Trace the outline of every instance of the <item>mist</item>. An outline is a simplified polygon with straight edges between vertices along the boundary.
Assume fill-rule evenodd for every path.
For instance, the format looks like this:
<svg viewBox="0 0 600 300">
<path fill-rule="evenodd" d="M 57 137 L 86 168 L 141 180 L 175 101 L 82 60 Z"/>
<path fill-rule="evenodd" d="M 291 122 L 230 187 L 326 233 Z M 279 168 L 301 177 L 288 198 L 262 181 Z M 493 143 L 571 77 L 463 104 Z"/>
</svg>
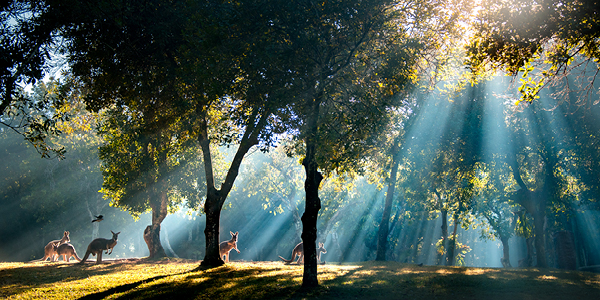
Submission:
<svg viewBox="0 0 600 300">
<path fill-rule="evenodd" d="M 152 223 L 150 212 L 135 216 L 109 204 L 100 192 L 103 180 L 95 144 L 76 148 L 63 161 L 40 159 L 34 149 L 17 135 L 1 128 L 2 170 L 2 196 L 0 204 L 0 261 L 28 261 L 42 257 L 46 243 L 62 236 L 63 231 L 70 231 L 71 242 L 81 257 L 91 239 L 99 237 L 110 238 L 110 231 L 120 232 L 118 243 L 109 259 L 146 257 L 149 253 L 143 237 L 144 228 Z M 443 234 L 441 209 L 431 201 L 449 201 L 449 198 L 438 198 L 426 189 L 445 188 L 436 184 L 418 189 L 410 180 L 434 170 L 435 164 L 418 153 L 434 153 L 459 139 L 474 144 L 459 147 L 477 152 L 479 164 L 498 167 L 496 172 L 507 178 L 503 187 L 508 194 L 518 190 L 506 167 L 495 160 L 500 150 L 510 146 L 510 134 L 502 124 L 514 124 L 515 116 L 531 114 L 531 110 L 510 103 L 515 90 L 502 77 L 494 81 L 474 87 L 452 101 L 437 94 L 429 95 L 421 104 L 418 113 L 407 117 L 418 120 L 407 130 L 401 149 L 404 159 L 402 163 L 391 215 L 386 259 L 406 263 L 432 265 L 445 264 L 438 244 Z M 279 146 L 266 153 L 254 151 L 246 157 L 234 187 L 225 204 L 219 225 L 220 241 L 228 240 L 231 232 L 239 232 L 238 247 L 241 253 L 231 252 L 230 261 L 279 261 L 279 255 L 289 260 L 293 247 L 301 242 L 299 220 L 304 211 L 303 170 L 298 157 L 287 157 Z M 320 188 L 322 207 L 319 213 L 317 242 L 322 242 L 327 250 L 320 259 L 329 263 L 355 262 L 374 260 L 377 247 L 377 234 L 385 197 L 385 177 L 374 180 L 372 174 L 350 176 L 334 173 L 325 179 Z M 587 200 L 582 175 L 566 166 L 560 168 L 567 184 L 564 188 L 569 203 L 563 204 L 565 213 L 548 213 L 546 243 L 550 267 L 558 267 L 556 240 L 551 233 L 566 230 L 572 234 L 578 268 L 600 264 L 600 215 L 596 202 Z M 474 207 L 488 199 L 505 197 L 489 192 L 470 195 L 468 209 L 449 208 L 448 232 L 456 232 L 457 245 L 454 265 L 502 268 L 503 244 L 493 236 L 494 229 Z M 168 215 L 161 224 L 161 243 L 168 256 L 201 261 L 205 254 L 205 217 L 200 206 L 193 210 L 181 204 Z M 579 156 L 576 142 L 567 135 L 574 119 L 563 119 L 563 112 L 557 110 L 538 112 L 545 115 L 544 123 L 556 138 L 549 141 L 524 141 L 529 150 L 537 143 L 552 143 L 562 161 L 575 160 Z M 526 237 L 513 234 L 508 240 L 511 266 L 517 267 L 528 254 Z M 535 165 L 535 151 L 519 152 L 527 182 L 535 187 L 539 171 Z M 473 137 L 467 124 L 460 122 L 475 113 L 480 130 Z M 480 111 L 465 110 L 477 101 L 483 104 Z M 549 93 L 540 102 L 556 106 Z M 531 117 L 516 121 L 527 130 Z M 584 158 L 593 164 L 599 164 L 598 157 L 589 155 Z M 104 215 L 104 221 L 91 223 L 94 215 Z M 511 202 L 512 213 L 516 214 L 520 207 Z M 463 132 L 462 136 L 452 137 L 453 132 Z M 480 168 L 479 174 L 493 174 Z M 588 114 L 597 113 L 594 107 Z M 479 187 L 489 188 L 490 184 Z"/>
</svg>

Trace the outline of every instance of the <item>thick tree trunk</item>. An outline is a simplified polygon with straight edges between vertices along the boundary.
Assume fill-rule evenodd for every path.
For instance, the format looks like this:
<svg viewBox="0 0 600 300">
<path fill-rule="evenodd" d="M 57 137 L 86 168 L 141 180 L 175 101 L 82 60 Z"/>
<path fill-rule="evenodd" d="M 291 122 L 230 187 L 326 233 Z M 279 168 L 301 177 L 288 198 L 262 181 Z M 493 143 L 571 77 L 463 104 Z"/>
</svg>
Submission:
<svg viewBox="0 0 600 300">
<path fill-rule="evenodd" d="M 514 177 L 521 189 L 516 194 L 516 202 L 520 204 L 534 219 L 534 226 L 536 257 L 537 267 L 543 268 L 547 267 L 545 252 L 545 234 L 544 230 L 545 216 L 546 202 L 545 198 L 548 193 L 542 187 L 542 192 L 534 192 L 529 190 L 522 179 L 520 173 L 516 157 L 515 157 L 511 165 Z M 546 186 L 552 183 L 546 182 L 545 185 Z"/>
<path fill-rule="evenodd" d="M 219 203 L 220 202 L 218 192 L 215 190 L 208 192 L 205 204 L 206 222 L 206 226 L 204 231 L 206 240 L 206 254 L 201 264 L 202 266 L 213 267 L 225 264 L 219 254 L 219 233 L 220 215 L 222 207 Z"/>
<path fill-rule="evenodd" d="M 146 243 L 150 253 L 149 256 L 150 259 L 155 259 L 165 257 L 166 255 L 162 246 L 160 242 L 160 224 L 154 224 L 152 225 L 148 225 L 144 231 L 144 240 Z"/>
<path fill-rule="evenodd" d="M 307 129 L 305 141 L 306 150 L 306 154 L 302 163 L 306 173 L 305 186 L 305 211 L 301 219 L 303 226 L 302 238 L 304 246 L 304 267 L 302 288 L 307 289 L 318 287 L 317 270 L 317 255 L 316 251 L 317 225 L 318 213 L 321 207 L 321 201 L 318 194 L 320 184 L 323 179 L 322 175 L 318 170 L 318 163 L 316 160 L 316 153 L 318 137 L 318 129 L 319 107 L 323 96 L 322 92 L 315 94 L 315 99 L 309 103 L 307 118 Z"/>
<path fill-rule="evenodd" d="M 396 144 L 392 148 L 393 154 L 392 165 L 384 206 L 382 217 L 379 227 L 378 234 L 378 239 L 376 257 L 377 261 L 386 261 L 387 242 L 389 233 L 389 221 L 391 213 L 392 206 L 397 176 L 398 164 L 398 150 Z"/>
<path fill-rule="evenodd" d="M 455 253 L 457 238 L 457 232 L 458 222 L 456 218 L 455 218 L 453 231 L 452 238 L 448 240 L 447 246 L 448 244 L 447 254 L 446 265 L 448 266 L 452 266 L 454 265 Z"/>
<path fill-rule="evenodd" d="M 317 273 L 317 257 L 316 250 L 317 228 L 317 223 L 318 213 L 321 207 L 321 201 L 318 195 L 318 190 L 323 177 L 319 171 L 314 156 L 315 145 L 308 145 L 307 154 L 303 162 L 306 174 L 305 187 L 306 194 L 305 211 L 301 219 L 303 226 L 302 238 L 304 246 L 304 261 L 303 288 L 312 288 L 318 286 Z"/>
<path fill-rule="evenodd" d="M 540 268 L 546 268 L 547 264 L 545 246 L 545 234 L 544 230 L 545 218 L 545 213 L 541 212 L 542 207 L 538 207 L 536 214 L 534 216 L 534 224 L 535 240 L 534 240 L 536 251 L 536 266 Z"/>
<path fill-rule="evenodd" d="M 510 262 L 509 249 L 509 239 L 505 237 L 501 237 L 500 239 L 503 247 L 503 257 L 501 258 L 501 262 L 504 268 L 510 268 L 512 267 Z"/>
<path fill-rule="evenodd" d="M 199 138 L 200 145 L 202 149 L 205 168 L 205 173 L 207 188 L 207 194 L 204 208 L 206 215 L 206 227 L 204 231 L 206 239 L 206 253 L 201 265 L 205 267 L 216 267 L 224 264 L 219 252 L 219 236 L 220 214 L 225 201 L 232 188 L 239 171 L 243 158 L 250 148 L 258 143 L 258 137 L 261 131 L 266 125 L 269 113 L 265 112 L 260 113 L 260 109 L 256 108 L 249 119 L 244 133 L 226 176 L 226 177 L 219 190 L 215 189 L 215 185 L 210 147 L 210 141 L 208 137 L 208 126 L 206 120 L 206 113 L 203 109 L 198 112 L 203 116 Z"/>
<path fill-rule="evenodd" d="M 158 202 L 151 199 L 150 204 L 152 211 L 152 225 L 147 226 L 144 232 L 144 239 L 148 247 L 150 253 L 149 256 L 150 259 L 157 259 L 162 258 L 167 256 L 162 245 L 160 241 L 160 232 L 161 224 L 167 214 L 168 201 L 167 197 L 167 193 L 166 189 L 159 192 L 159 196 L 160 200 Z"/>
</svg>

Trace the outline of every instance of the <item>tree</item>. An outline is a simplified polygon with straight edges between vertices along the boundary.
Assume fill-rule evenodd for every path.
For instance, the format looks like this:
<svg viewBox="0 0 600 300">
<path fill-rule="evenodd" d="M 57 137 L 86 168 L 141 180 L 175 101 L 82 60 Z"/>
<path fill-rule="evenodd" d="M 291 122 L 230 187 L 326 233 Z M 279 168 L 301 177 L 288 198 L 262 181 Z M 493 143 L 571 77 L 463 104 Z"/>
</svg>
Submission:
<svg viewBox="0 0 600 300">
<path fill-rule="evenodd" d="M 44 12 L 44 3 L 40 1 L 27 1 L 16 0 L 3 2 L 0 6 L 0 124 L 1 124 L 23 136 L 27 141 L 33 145 L 40 155 L 44 158 L 58 157 L 63 159 L 65 152 L 63 148 L 54 148 L 47 143 L 49 137 L 58 135 L 61 131 L 56 128 L 57 123 L 66 120 L 67 116 L 57 111 L 61 104 L 60 97 L 46 97 L 36 98 L 28 97 L 22 89 L 25 84 L 34 85 L 44 77 L 56 40 L 52 33 L 55 28 L 53 22 L 43 23 L 36 18 Z"/>
<path fill-rule="evenodd" d="M 203 178 L 197 176 L 201 170 L 201 160 L 198 160 L 199 152 L 195 136 L 182 134 L 185 130 L 175 126 L 158 130 L 152 130 L 157 127 L 152 121 L 164 122 L 163 118 L 170 114 L 163 108 L 160 117 L 152 117 L 155 105 L 151 111 L 138 111 L 139 114 L 129 114 L 124 108 L 115 108 L 106 112 L 106 119 L 99 132 L 107 142 L 99 149 L 99 155 L 102 160 L 104 180 L 102 192 L 110 199 L 112 205 L 129 211 L 132 215 L 137 216 L 150 208 L 152 215 L 152 223 L 144 230 L 144 237 L 150 253 L 149 257 L 155 259 L 167 256 L 160 242 L 160 234 L 161 224 L 167 214 L 176 210 L 183 204 L 195 211 L 200 204 L 198 195 L 204 192 Z"/>
<path fill-rule="evenodd" d="M 488 67 L 497 70 L 505 70 L 510 74 L 516 75 L 522 71 L 521 100 L 530 102 L 539 97 L 540 90 L 545 86 L 560 85 L 560 89 L 564 91 L 572 90 L 571 80 L 566 75 L 581 67 L 591 67 L 587 70 L 590 78 L 583 77 L 579 83 L 583 89 L 591 90 L 598 71 L 597 63 L 600 58 L 600 46 L 598 36 L 600 29 L 600 18 L 598 14 L 598 3 L 594 0 L 571 1 L 567 3 L 559 0 L 527 1 L 512 0 L 508 1 L 495 0 L 482 2 L 478 17 L 474 22 L 475 33 L 468 48 L 468 64 L 475 73 L 479 73 Z M 586 103 L 588 93 L 582 93 L 577 102 Z"/>
<path fill-rule="evenodd" d="M 410 18 L 403 14 L 413 10 L 412 3 L 407 3 L 406 12 L 395 8 L 394 3 L 386 1 L 336 1 L 320 3 L 286 3 L 276 11 L 269 11 L 273 25 L 283 35 L 279 40 L 288 41 L 288 45 L 282 45 L 285 53 L 294 53 L 294 60 L 283 66 L 295 75 L 289 94 L 293 95 L 294 113 L 301 121 L 296 138 L 303 146 L 299 152 L 303 157 L 302 164 L 305 170 L 306 209 L 302 217 L 305 260 L 303 287 L 310 288 L 318 285 L 316 257 L 317 219 L 321 204 L 318 191 L 324 176 L 334 169 L 341 173 L 360 162 L 366 145 L 373 145 L 374 133 L 379 132 L 387 120 L 387 116 L 381 112 L 400 104 L 401 94 L 411 86 L 415 68 L 416 52 L 420 45 L 408 37 L 404 26 Z"/>
<path fill-rule="evenodd" d="M 483 216 L 493 231 L 490 233 L 485 226 L 482 229 L 481 238 L 486 239 L 492 239 L 496 238 L 501 241 L 503 248 L 503 256 L 501 259 L 502 266 L 508 268 L 512 267 L 510 261 L 509 240 L 515 233 L 515 228 L 519 215 L 518 211 L 508 197 L 511 194 L 506 192 L 510 187 L 507 182 L 510 181 L 510 172 L 505 172 L 511 170 L 506 166 L 502 165 L 500 161 L 487 164 L 481 164 L 478 173 L 479 173 L 476 184 L 477 194 L 477 200 L 473 211 L 478 215 Z"/>
<path fill-rule="evenodd" d="M 94 110 L 115 107 L 138 121 L 143 121 L 142 132 L 155 132 L 159 138 L 141 144 L 142 148 L 168 149 L 165 145 L 172 142 L 178 143 L 180 139 L 195 136 L 202 151 L 206 185 L 206 198 L 203 209 L 207 215 L 205 266 L 217 266 L 224 263 L 219 256 L 219 219 L 221 210 L 237 176 L 244 155 L 253 147 L 269 148 L 273 143 L 280 121 L 270 116 L 282 106 L 283 96 L 278 93 L 285 85 L 287 70 L 278 68 L 279 62 L 265 57 L 270 53 L 264 46 L 270 42 L 268 35 L 256 34 L 255 29 L 269 27 L 269 22 L 258 12 L 256 3 L 246 3 L 211 1 L 196 1 L 184 3 L 157 0 L 141 3 L 123 3 L 119 1 L 88 2 L 72 1 L 50 1 L 43 18 L 62 20 L 60 31 L 66 41 L 64 50 L 74 75 L 89 88 L 86 99 L 88 107 Z M 211 149 L 216 144 L 239 146 L 222 184 L 216 184 Z M 171 130 L 183 130 L 182 136 L 163 135 Z M 167 160 L 166 151 L 155 152 L 164 156 L 158 160 L 159 165 Z"/>
</svg>

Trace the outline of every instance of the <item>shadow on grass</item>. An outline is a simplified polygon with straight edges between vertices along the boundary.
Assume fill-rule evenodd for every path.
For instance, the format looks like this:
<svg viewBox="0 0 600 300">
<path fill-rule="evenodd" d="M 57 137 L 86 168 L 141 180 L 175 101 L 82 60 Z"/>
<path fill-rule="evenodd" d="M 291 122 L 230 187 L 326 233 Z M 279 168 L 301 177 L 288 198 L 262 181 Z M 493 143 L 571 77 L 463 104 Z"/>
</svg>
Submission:
<svg viewBox="0 0 600 300">
<path fill-rule="evenodd" d="M 428 266 L 420 266 L 390 262 L 366 262 L 353 265 L 339 266 L 328 265 L 319 268 L 320 287 L 306 292 L 300 288 L 302 280 L 302 267 L 271 263 L 235 263 L 214 268 L 196 267 L 187 271 L 182 270 L 112 287 L 106 290 L 85 296 L 79 299 L 103 299 L 111 296 L 118 299 L 190 299 L 307 299 L 311 298 L 328 299 L 440 299 L 456 298 L 465 299 L 595 299 L 600 293 L 600 275 L 583 272 L 573 272 L 550 269 L 496 269 Z M 89 276 L 120 272 L 121 263 L 114 263 L 98 268 L 88 265 L 62 265 L 31 267 L 27 272 L 45 271 L 48 275 L 39 273 L 35 284 L 75 280 Z M 7 278 L 7 272 L 0 272 L 0 283 Z M 17 276 L 11 280 L 17 280 L 19 269 L 10 274 Z M 26 283 L 22 286 L 34 286 L 33 282 Z M 34 281 L 30 274 L 29 280 Z"/>
<path fill-rule="evenodd" d="M 121 263 L 108 263 L 102 264 L 103 268 L 94 268 L 95 264 L 88 264 L 80 265 L 75 263 L 51 262 L 38 265 L 34 265 L 26 264 L 26 267 L 3 270 L 0 273 L 0 282 L 4 285 L 13 285 L 9 294 L 0 293 L 0 297 L 13 295 L 21 293 L 43 285 L 51 285 L 58 282 L 66 282 L 78 280 L 92 276 L 101 275 L 107 275 L 116 272 Z"/>
<path fill-rule="evenodd" d="M 162 275 L 151 278 L 148 278 L 140 281 L 111 288 L 105 291 L 91 294 L 85 296 L 78 299 L 84 299 L 88 300 L 95 299 L 103 299 L 114 294 L 119 293 L 124 293 L 136 288 L 140 285 L 164 278 L 173 275 Z"/>
<path fill-rule="evenodd" d="M 585 299 L 600 294 L 597 277 L 590 283 L 588 274 L 547 269 L 541 271 L 536 269 L 524 270 L 479 269 L 451 267 L 426 267 L 388 262 L 382 263 L 366 262 L 347 269 L 344 274 L 333 268 L 321 268 L 319 272 L 321 279 L 321 286 L 313 290 L 301 290 L 301 272 L 291 273 L 273 272 L 273 268 L 249 267 L 242 269 L 226 266 L 212 269 L 200 267 L 180 274 L 157 277 L 115 288 L 103 293 L 98 293 L 96 297 L 83 299 L 97 299 L 121 292 L 117 299 L 216 299 L 305 299 L 309 298 L 330 299 L 429 299 L 437 298 L 488 299 L 524 298 L 537 299 Z M 280 265 L 274 268 L 279 270 L 302 269 Z M 157 283 L 157 279 L 165 279 Z"/>
<path fill-rule="evenodd" d="M 268 299 L 287 298 L 298 293 L 299 287 L 298 282 L 288 275 L 277 275 L 269 274 L 272 270 L 257 268 L 250 268 L 241 270 L 223 266 L 216 268 L 197 268 L 184 274 L 179 278 L 172 278 L 163 282 L 142 287 L 122 295 L 118 299 L 129 299 L 133 298 L 140 299 L 191 299 L 195 298 L 204 299 Z"/>
<path fill-rule="evenodd" d="M 344 299 L 348 298 L 381 299 L 446 299 L 451 298 L 472 299 L 595 299 L 600 293 L 600 277 L 590 273 L 574 272 L 552 269 L 505 269 L 428 266 L 422 267 L 391 262 L 365 262 L 345 274 L 320 283 L 327 288 L 327 294 L 319 299 Z"/>
</svg>

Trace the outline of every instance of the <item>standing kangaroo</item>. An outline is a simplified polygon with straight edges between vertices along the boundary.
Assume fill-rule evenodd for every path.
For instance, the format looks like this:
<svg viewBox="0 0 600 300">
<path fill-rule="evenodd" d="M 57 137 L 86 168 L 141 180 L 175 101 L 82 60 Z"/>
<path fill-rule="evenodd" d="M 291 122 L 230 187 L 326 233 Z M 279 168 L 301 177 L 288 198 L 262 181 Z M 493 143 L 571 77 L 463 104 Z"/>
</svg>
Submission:
<svg viewBox="0 0 600 300">
<path fill-rule="evenodd" d="M 73 257 L 81 263 L 82 259 L 78 257 L 78 256 L 72 244 L 68 243 L 64 243 L 57 246 L 56 245 L 56 250 L 57 254 L 60 258 L 61 254 L 63 257 L 63 261 L 69 262 L 71 257 Z"/>
<path fill-rule="evenodd" d="M 284 264 L 289 264 L 293 262 L 298 255 L 299 259 L 295 262 L 299 264 L 304 262 L 304 255 L 303 242 L 298 243 L 292 252 L 292 256 L 290 260 L 286 260 L 286 259 L 280 256 L 278 257 L 281 259 L 286 263 Z M 321 253 L 327 253 L 327 251 L 324 247 L 324 243 L 319 243 L 318 246 L 319 246 L 317 250 L 317 257 L 318 263 L 321 263 L 320 259 Z"/>
<path fill-rule="evenodd" d="M 219 245 L 219 250 L 220 256 L 222 259 L 224 255 L 225 257 L 225 262 L 229 262 L 229 252 L 233 249 L 235 249 L 239 254 L 240 252 L 237 248 L 237 246 L 238 232 L 234 233 L 230 231 L 232 238 L 231 240 L 222 242 Z"/>
<path fill-rule="evenodd" d="M 98 264 L 102 262 L 102 252 L 106 250 L 106 254 L 111 254 L 114 247 L 117 243 L 117 239 L 120 232 L 115 233 L 111 231 L 112 235 L 112 239 L 99 238 L 95 239 L 88 245 L 87 250 L 84 256 L 80 261 L 79 264 L 83 264 L 88 258 L 90 254 L 97 255 L 96 263 Z M 108 253 L 109 248 L 111 252 Z"/>
<path fill-rule="evenodd" d="M 64 243 L 66 243 L 70 242 L 69 233 L 70 235 L 69 231 L 64 231 L 63 237 L 59 240 L 55 240 L 51 241 L 45 246 L 44 251 L 45 253 L 43 258 L 36 260 L 31 261 L 33 262 L 40 261 L 44 261 L 44 262 L 49 258 L 50 258 L 52 262 L 56 261 L 58 257 L 58 255 L 56 251 L 58 246 Z"/>
</svg>

